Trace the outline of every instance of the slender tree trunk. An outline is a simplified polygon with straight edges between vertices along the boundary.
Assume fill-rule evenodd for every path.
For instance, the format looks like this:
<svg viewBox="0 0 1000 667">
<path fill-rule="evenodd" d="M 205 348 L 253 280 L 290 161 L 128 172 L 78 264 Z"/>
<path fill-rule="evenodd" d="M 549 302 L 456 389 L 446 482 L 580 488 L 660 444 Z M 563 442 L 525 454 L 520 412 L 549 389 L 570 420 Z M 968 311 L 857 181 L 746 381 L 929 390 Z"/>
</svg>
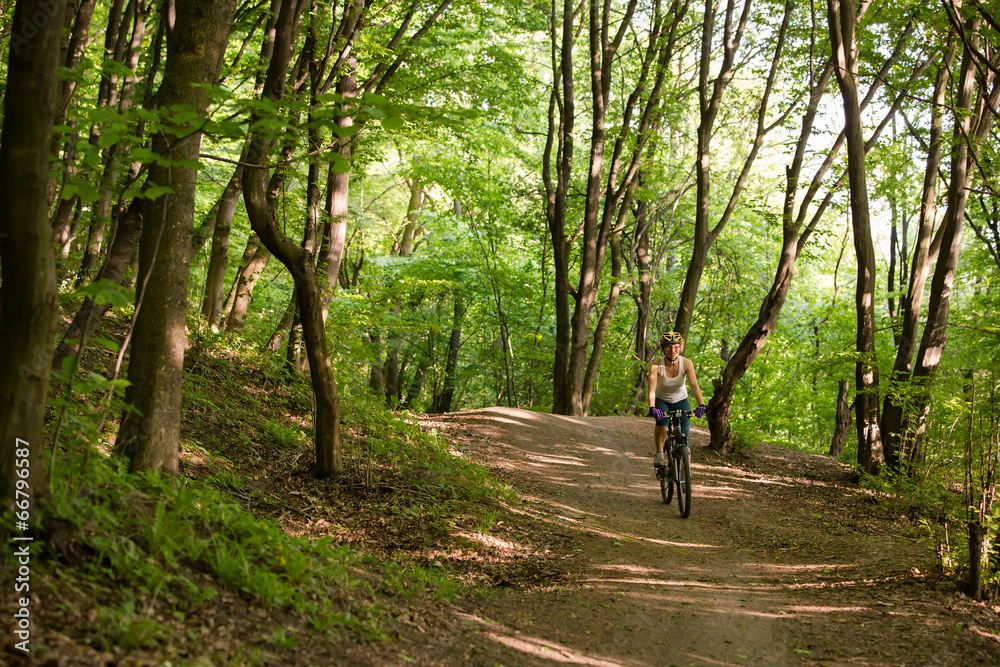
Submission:
<svg viewBox="0 0 1000 667">
<path fill-rule="evenodd" d="M 215 222 L 212 237 L 209 264 L 207 270 L 205 293 L 202 306 L 202 313 L 211 329 L 218 330 L 222 312 L 225 276 L 228 259 L 229 240 L 234 216 L 241 192 L 242 166 L 237 166 L 217 205 Z"/>
<path fill-rule="evenodd" d="M 686 338 L 690 329 L 698 290 L 710 247 L 721 232 L 726 221 L 721 221 L 714 229 L 710 229 L 710 158 L 713 127 L 721 107 L 722 99 L 732 75 L 734 61 L 750 12 L 752 0 L 746 0 L 734 34 L 735 0 L 727 0 L 723 29 L 723 54 L 719 71 L 713 79 L 710 73 L 713 56 L 717 6 L 715 2 L 707 0 L 702 27 L 702 44 L 698 87 L 699 91 L 700 121 L 697 133 L 695 224 L 692 253 L 681 292 L 674 328 Z"/>
<path fill-rule="evenodd" d="M 278 227 L 268 201 L 267 189 L 268 175 L 265 167 L 268 151 L 268 140 L 255 131 L 248 138 L 248 162 L 256 166 L 244 168 L 243 190 L 251 225 L 263 243 L 288 269 L 295 280 L 295 286 L 316 406 L 314 436 L 317 476 L 321 478 L 338 477 L 344 471 L 340 448 L 340 399 L 330 360 L 326 337 L 322 300 L 323 296 L 312 255 L 304 248 L 290 240 Z M 306 3 L 301 0 L 290 0 L 282 3 L 276 25 L 274 55 L 270 62 L 262 96 L 274 103 L 283 97 L 288 66 L 294 46 L 299 14 Z"/>
<path fill-rule="evenodd" d="M 271 251 L 262 242 L 255 232 L 248 241 L 244 256 L 249 256 L 234 280 L 234 285 L 231 291 L 231 299 L 227 299 L 227 306 L 231 302 L 225 325 L 225 332 L 235 332 L 241 330 L 248 314 L 254 288 L 266 268 L 272 255 Z"/>
<path fill-rule="evenodd" d="M 858 464 L 870 474 L 876 474 L 884 461 L 878 421 L 878 371 L 875 353 L 875 278 L 876 266 L 871 231 L 865 162 L 865 147 L 857 82 L 857 42 L 855 36 L 857 25 L 857 7 L 854 0 L 828 0 L 828 16 L 837 79 L 841 90 L 845 115 L 845 130 L 847 139 L 848 169 L 851 198 L 851 217 L 858 268 L 856 294 L 857 328 L 856 350 L 858 357 L 855 376 L 856 390 L 855 404 L 858 440 Z"/>
<path fill-rule="evenodd" d="M 326 206 L 327 219 L 325 235 L 325 253 L 321 253 L 319 265 L 321 272 L 325 275 L 323 303 L 324 318 L 337 285 L 341 263 L 343 259 L 347 235 L 350 176 L 349 170 L 335 168 L 335 163 L 331 161 L 328 176 L 329 185 Z M 337 86 L 337 93 L 347 98 L 355 98 L 358 93 L 357 78 L 357 60 L 352 54 L 346 61 L 347 74 L 340 79 Z M 353 136 L 346 136 L 340 139 L 338 146 L 334 149 L 343 160 L 345 165 L 350 165 L 353 152 Z M 346 133 L 353 124 L 353 118 L 345 114 L 337 118 L 337 125 Z"/>
<path fill-rule="evenodd" d="M 433 414 L 451 412 L 454 395 L 459 350 L 461 345 L 461 338 L 462 326 L 467 306 L 462 291 L 457 291 L 455 295 L 452 331 L 449 339 L 447 359 L 441 394 L 435 397 L 432 410 Z"/>
<path fill-rule="evenodd" d="M 584 413 L 589 413 L 590 405 L 599 372 L 605 337 L 612 318 L 616 310 L 621 291 L 622 255 L 621 236 L 617 234 L 610 240 L 612 260 L 611 285 L 608 296 L 594 332 L 592 352 L 585 374 L 583 391 Z M 627 213 L 629 207 L 623 207 L 623 213 Z"/>
<path fill-rule="evenodd" d="M 178 128 L 183 136 L 169 139 L 161 132 L 153 138 L 153 151 L 173 161 L 175 166 L 151 165 L 148 182 L 169 186 L 173 192 L 151 202 L 144 222 L 139 251 L 140 290 L 130 358 L 126 399 L 139 413 L 124 410 L 115 450 L 130 459 L 130 469 L 177 472 L 180 431 L 180 417 L 186 335 L 187 293 L 197 171 L 177 162 L 198 162 L 202 135 L 195 126 Z M 172 26 L 167 33 L 167 59 L 157 101 L 164 110 L 176 105 L 189 105 L 204 114 L 208 101 L 202 86 L 217 81 L 235 10 L 236 0 L 215 0 L 210 3 L 191 0 L 175 0 Z"/>
<path fill-rule="evenodd" d="M 297 298 L 293 291 L 288 305 L 282 317 L 272 333 L 266 348 L 272 352 L 276 352 L 280 349 L 285 338 L 286 333 L 290 331 L 294 324 L 298 324 L 297 313 Z"/>
<path fill-rule="evenodd" d="M 947 206 L 941 225 L 942 241 L 931 285 L 927 317 L 912 378 L 918 389 L 913 412 L 905 416 L 901 431 L 910 443 L 908 455 L 911 461 L 918 461 L 922 455 L 922 445 L 930 404 L 929 389 L 936 375 L 947 340 L 947 328 L 952 288 L 957 270 L 962 240 L 963 225 L 973 171 L 970 164 L 977 153 L 977 145 L 988 135 L 994 116 L 984 104 L 995 110 L 1000 93 L 995 74 L 991 70 L 982 81 L 978 103 L 974 105 L 977 79 L 976 60 L 972 50 L 978 45 L 979 15 L 966 21 L 965 31 L 971 41 L 965 48 L 958 84 Z"/>
<path fill-rule="evenodd" d="M 94 281 L 107 280 L 114 284 L 123 285 L 125 274 L 138 247 L 142 231 L 144 200 L 136 199 L 122 215 L 117 226 L 117 230 L 104 262 Z M 94 326 L 111 308 L 110 302 L 98 306 L 91 297 L 87 296 L 62 338 L 54 354 L 54 366 L 58 366 L 65 357 L 79 353 L 84 331 L 92 331 Z"/>
<path fill-rule="evenodd" d="M 828 454 L 833 457 L 839 457 L 842 450 L 845 437 L 850 428 L 851 422 L 851 417 L 849 401 L 849 382 L 846 380 L 840 380 L 838 387 L 838 395 L 836 405 L 836 409 L 835 426 Z"/>
<path fill-rule="evenodd" d="M 413 247 L 424 200 L 424 185 L 417 179 L 408 183 L 411 195 L 409 200 L 405 223 L 402 231 L 394 244 L 392 255 L 403 258 L 409 257 Z M 388 352 L 382 368 L 386 405 L 391 408 L 400 403 L 402 392 L 400 380 L 399 358 L 403 342 L 401 335 L 397 332 L 390 332 L 388 339 Z M 402 300 L 398 297 L 392 311 L 393 317 L 398 321 L 402 311 Z M 338 267 L 340 264 L 340 255 L 336 259 Z"/>
<path fill-rule="evenodd" d="M 675 1 L 666 12 L 657 4 L 648 27 L 648 38 L 637 83 L 628 95 L 610 154 L 606 155 L 609 137 L 605 128 L 610 101 L 613 74 L 619 48 L 626 33 L 632 30 L 636 2 L 630 1 L 614 19 L 618 25 L 613 25 L 609 3 L 601 4 L 589 2 L 587 33 L 589 40 L 591 95 L 590 157 L 585 191 L 579 264 L 579 276 L 575 290 L 567 286 L 574 299 L 573 314 L 569 317 L 568 354 L 565 364 L 565 377 L 554 384 L 554 412 L 577 415 L 585 414 L 585 385 L 587 370 L 590 319 L 597 300 L 607 247 L 621 214 L 620 209 L 634 185 L 643 156 L 660 113 L 660 94 L 675 42 L 677 28 L 687 11 L 688 3 Z M 550 217 L 554 245 L 565 245 L 565 219 L 566 189 L 571 173 L 559 171 L 558 185 L 547 209 L 555 208 Z M 561 122 L 569 125 L 567 81 L 572 82 L 572 54 L 564 45 L 561 56 L 564 96 Z M 560 149 L 565 153 L 570 132 L 563 132 Z M 556 252 L 557 262 L 569 258 L 565 253 Z M 562 360 L 557 341 L 557 365 L 562 366 Z M 564 14 L 564 31 L 572 28 Z M 564 273 L 568 276 L 568 269 L 557 268 L 557 275 Z M 547 185 L 547 194 L 552 192 L 551 185 Z M 559 303 L 557 290 L 557 316 Z"/>
<path fill-rule="evenodd" d="M 555 272 L 556 329 L 553 374 L 553 414 L 569 414 L 567 383 L 571 343 L 571 313 L 569 303 L 572 289 L 569 280 L 570 250 L 565 230 L 569 188 L 571 184 L 574 152 L 575 102 L 575 85 L 572 52 L 574 48 L 574 0 L 563 0 L 561 23 L 557 18 L 556 0 L 552 0 L 550 29 L 552 46 L 553 89 L 550 102 L 547 144 L 545 150 L 544 173 L 547 195 L 547 218 L 553 245 L 553 257 Z M 553 186 L 550 174 L 553 148 L 556 148 L 556 182 Z"/>
<path fill-rule="evenodd" d="M 952 33 L 951 43 L 936 77 L 931 109 L 931 124 L 929 148 L 924 171 L 923 192 L 916 244 L 912 260 L 907 292 L 902 304 L 902 320 L 893 371 L 894 383 L 904 383 L 909 381 L 912 365 L 913 356 L 917 348 L 917 331 L 921 313 L 923 293 L 932 265 L 931 243 L 937 208 L 936 191 L 943 141 L 943 110 L 945 106 L 947 89 L 953 63 L 957 50 L 957 41 Z M 881 430 L 887 463 L 893 470 L 898 470 L 900 455 L 906 454 L 900 451 L 903 413 L 902 403 L 891 390 L 886 396 L 883 404 Z"/>
<path fill-rule="evenodd" d="M 111 205 L 120 167 L 121 143 L 116 143 L 105 149 L 100 187 L 102 195 L 93 209 L 81 267 L 77 277 L 78 286 L 87 281 L 99 264 L 108 221 L 112 218 Z M 105 44 L 106 54 L 116 62 L 125 65 L 134 72 L 138 64 L 146 28 L 147 16 L 145 4 L 135 0 L 130 0 L 122 12 L 122 0 L 115 0 Z M 123 114 L 131 107 L 136 81 L 133 75 L 121 82 L 123 86 L 119 92 L 119 77 L 117 73 L 104 75 L 100 84 L 98 107 L 115 107 Z M 91 128 L 90 142 L 96 144 L 100 136 L 100 128 L 96 125 Z"/>
<path fill-rule="evenodd" d="M 728 453 L 732 438 L 730 420 L 732 401 L 737 385 L 766 344 L 778 321 L 795 273 L 796 260 L 819 219 L 815 216 L 803 232 L 802 228 L 806 210 L 812 199 L 812 191 L 807 193 L 796 214 L 796 201 L 801 173 L 819 104 L 833 74 L 832 67 L 825 67 L 816 80 L 809 82 L 809 103 L 804 115 L 792 161 L 786 170 L 786 186 L 782 210 L 782 247 L 772 285 L 762 302 L 758 317 L 727 361 L 721 381 L 714 381 L 715 390 L 708 406 L 708 421 L 711 437 L 710 447 L 724 454 Z M 771 77 L 775 74 L 781 49 L 780 45 L 772 62 Z M 758 136 L 762 135 L 762 116 L 759 120 Z M 789 17 L 786 4 L 786 22 Z"/>
<path fill-rule="evenodd" d="M 4 509 L 12 509 L 19 469 L 28 469 L 30 507 L 17 509 L 34 516 L 34 500 L 46 494 L 46 472 L 42 463 L 43 444 L 42 433 L 52 357 L 52 337 L 57 313 L 58 295 L 47 199 L 50 142 L 57 97 L 59 48 L 65 1 L 17 0 L 11 25 L 7 74 L 3 105 L 3 126 L 0 138 L 0 265 L 4 274 L 0 287 L 0 345 L 6 362 L 0 365 L 0 496 Z M 26 520 L 29 516 L 17 514 L 18 520 Z"/>
</svg>

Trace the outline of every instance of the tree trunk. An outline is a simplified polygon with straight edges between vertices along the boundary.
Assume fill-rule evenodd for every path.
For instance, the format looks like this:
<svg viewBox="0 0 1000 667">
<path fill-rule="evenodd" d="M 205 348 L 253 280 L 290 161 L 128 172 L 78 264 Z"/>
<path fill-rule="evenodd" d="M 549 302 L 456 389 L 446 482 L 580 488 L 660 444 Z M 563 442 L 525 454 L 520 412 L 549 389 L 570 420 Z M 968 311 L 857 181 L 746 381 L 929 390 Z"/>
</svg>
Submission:
<svg viewBox="0 0 1000 667">
<path fill-rule="evenodd" d="M 801 173 L 819 104 L 833 74 L 832 67 L 827 66 L 815 81 L 809 81 L 809 103 L 804 115 L 792 161 L 786 170 L 786 186 L 782 210 L 782 247 L 772 286 L 762 302 L 758 317 L 727 361 L 722 380 L 713 382 L 715 389 L 708 405 L 708 421 L 711 437 L 710 446 L 716 451 L 727 455 L 732 439 L 730 420 L 732 400 L 738 383 L 765 346 L 778 321 L 795 273 L 797 258 L 819 220 L 818 215 L 802 230 L 806 212 L 815 191 L 808 190 L 796 212 L 796 201 Z M 772 69 L 772 76 L 776 71 L 778 48 Z"/>
<path fill-rule="evenodd" d="M 916 244 L 912 260 L 907 293 L 902 303 L 902 320 L 893 371 L 894 383 L 904 383 L 909 381 L 914 353 L 917 348 L 917 330 L 921 314 L 923 291 L 933 263 L 931 241 L 937 208 L 936 191 L 943 141 L 943 111 L 945 107 L 947 88 L 957 48 L 956 40 L 953 33 L 950 39 L 951 43 L 936 77 L 933 98 L 931 105 L 931 123 L 929 149 L 925 166 L 921 207 Z M 883 405 L 880 431 L 882 436 L 887 464 L 894 470 L 898 470 L 900 456 L 907 454 L 900 451 L 903 411 L 902 402 L 896 399 L 894 392 L 890 391 L 886 395 Z"/>
<path fill-rule="evenodd" d="M 828 0 L 828 17 L 837 79 L 841 90 L 845 115 L 845 130 L 847 139 L 848 169 L 851 198 L 851 217 L 858 268 L 856 294 L 857 329 L 856 346 L 858 357 L 855 374 L 856 392 L 855 405 L 858 439 L 858 464 L 870 474 L 877 474 L 883 458 L 878 419 L 878 372 L 875 354 L 875 326 L 874 299 L 876 266 L 871 231 L 865 162 L 865 147 L 857 82 L 857 45 L 855 34 L 857 23 L 857 8 L 854 0 Z"/>
<path fill-rule="evenodd" d="M 236 277 L 229 298 L 224 306 L 231 302 L 225 324 L 225 332 L 235 332 L 242 329 L 252 298 L 253 289 L 265 270 L 273 253 L 262 243 L 255 231 L 248 240 L 244 256 L 247 260 Z"/>
<path fill-rule="evenodd" d="M 411 410 L 415 401 L 418 399 L 423 390 L 426 378 L 426 373 L 429 366 L 429 361 L 426 356 L 421 355 L 418 362 L 417 369 L 415 370 L 405 397 L 402 402 L 402 406 L 406 409 Z"/>
<path fill-rule="evenodd" d="M 555 251 L 554 256 L 557 266 L 557 332 L 556 373 L 554 383 L 553 412 L 580 416 L 585 413 L 585 381 L 587 368 L 590 318 L 596 303 L 607 247 L 620 215 L 620 208 L 634 185 L 643 156 L 660 114 L 660 94 L 675 42 L 677 28 L 687 11 L 688 3 L 675 1 L 666 12 L 657 5 L 647 28 L 648 42 L 644 51 L 638 80 L 625 102 L 610 156 L 606 155 L 609 138 L 606 131 L 607 112 L 610 104 L 613 74 L 619 48 L 626 33 L 631 31 L 636 2 L 631 0 L 616 17 L 614 26 L 609 4 L 589 3 L 588 27 L 591 89 L 590 155 L 584 200 L 578 281 L 574 290 L 568 283 L 568 261 L 570 254 L 566 246 L 565 227 L 567 198 L 572 165 L 567 159 L 572 149 L 572 58 L 573 4 L 565 4 L 563 19 L 563 42 L 560 71 L 564 96 L 560 110 L 560 130 L 554 138 L 555 110 L 550 106 L 550 137 L 546 146 L 546 156 L 550 158 L 552 146 L 558 138 L 558 151 L 562 154 L 556 188 L 552 189 L 550 168 L 546 166 L 547 213 Z M 571 293 L 575 301 L 572 316 L 562 314 L 563 297 Z M 553 83 L 553 95 L 558 96 L 558 82 Z M 555 42 L 555 20 L 553 16 L 552 34 Z M 554 52 L 553 69 L 558 59 Z M 560 332 L 568 323 L 569 331 Z"/>
<path fill-rule="evenodd" d="M 34 500 L 47 492 L 46 473 L 42 460 L 43 446 L 42 432 L 52 358 L 51 340 L 57 314 L 58 294 L 47 200 L 50 141 L 57 96 L 57 69 L 65 1 L 17 0 L 12 21 L 0 145 L 0 263 L 4 278 L 0 285 L 0 345 L 6 362 L 0 365 L 0 500 L 4 509 L 12 509 L 19 469 L 28 470 L 29 509 L 17 509 L 34 514 Z"/>
<path fill-rule="evenodd" d="M 960 255 L 964 218 L 974 172 L 970 167 L 976 156 L 978 145 L 988 134 L 993 121 L 993 112 L 985 106 L 995 110 L 1000 93 L 992 69 L 981 84 L 980 97 L 974 109 L 977 74 L 976 59 L 972 51 L 978 43 L 979 15 L 966 21 L 965 31 L 973 42 L 965 47 L 958 85 L 947 206 L 941 225 L 942 241 L 931 285 L 927 317 L 912 378 L 918 389 L 912 413 L 905 415 L 901 431 L 907 440 L 910 460 L 918 461 L 922 455 L 922 442 L 930 406 L 929 390 L 937 371 L 946 343 L 951 294 Z"/>
<path fill-rule="evenodd" d="M 251 225 L 263 243 L 286 267 L 294 278 L 299 311 L 316 405 L 314 433 L 316 473 L 319 478 L 339 477 L 344 471 L 340 448 L 340 399 L 331 364 L 327 344 L 322 301 L 323 296 L 314 261 L 310 252 L 289 239 L 278 227 L 268 200 L 268 174 L 265 166 L 268 152 L 268 139 L 253 131 L 248 140 L 248 162 L 256 166 L 244 168 L 243 190 Z M 273 56 L 269 65 L 262 95 L 271 102 L 278 102 L 283 96 L 288 66 L 295 43 L 296 26 L 305 2 L 301 0 L 290 0 L 282 3 L 277 21 Z M 251 127 L 258 118 L 252 118 Z"/>
<path fill-rule="evenodd" d="M 967 523 L 969 560 L 969 574 L 965 589 L 965 594 L 974 599 L 981 599 L 982 591 L 984 568 L 984 561 L 989 551 L 989 531 L 977 520 L 971 520 Z"/>
<path fill-rule="evenodd" d="M 328 189 L 326 205 L 327 222 L 324 237 L 324 245 L 325 253 L 321 251 L 320 270 L 325 276 L 323 300 L 324 318 L 337 286 L 347 236 L 350 175 L 348 170 L 335 168 L 335 162 L 331 162 L 328 171 Z M 358 95 L 356 58 L 353 54 L 345 61 L 348 73 L 340 78 L 337 85 L 337 93 L 347 98 L 354 98 Z M 340 139 L 335 151 L 344 160 L 344 164 L 349 165 L 353 154 L 353 137 L 349 135 Z M 353 118 L 345 114 L 338 117 L 337 125 L 346 133 L 353 124 Z"/>
<path fill-rule="evenodd" d="M 202 306 L 202 313 L 205 317 L 208 325 L 213 330 L 218 330 L 222 312 L 225 276 L 228 259 L 229 240 L 234 216 L 241 192 L 240 182 L 242 178 L 243 166 L 237 166 L 230 180 L 217 203 L 216 216 L 212 237 L 209 264 L 207 270 L 205 293 Z"/>
<path fill-rule="evenodd" d="M 735 0 L 727 0 L 725 17 L 723 27 L 724 32 L 722 61 L 718 74 L 713 78 L 710 74 L 710 67 L 714 60 L 714 38 L 717 4 L 707 1 L 702 26 L 702 42 L 698 88 L 699 98 L 700 121 L 697 133 L 698 142 L 695 169 L 696 174 L 695 227 L 692 252 L 680 297 L 674 329 L 687 339 L 690 330 L 697 293 L 709 250 L 725 224 L 724 219 L 713 229 L 709 229 L 710 203 L 710 156 L 713 128 L 720 109 L 722 99 L 732 75 L 734 61 L 750 12 L 752 0 L 746 0 L 734 35 L 733 22 L 735 10 Z"/>
<path fill-rule="evenodd" d="M 385 384 L 382 364 L 373 362 L 370 366 L 368 384 L 368 388 L 373 394 L 380 395 L 383 393 Z M 380 347 L 381 341 L 379 333 L 376 330 L 367 334 L 368 342 L 368 346 L 371 351 L 370 358 L 376 360 L 381 358 L 381 351 Z"/>
<path fill-rule="evenodd" d="M 105 150 L 103 156 L 103 168 L 100 185 L 101 197 L 93 208 L 81 267 L 77 277 L 77 285 L 84 284 L 99 264 L 108 221 L 112 218 L 111 204 L 119 172 L 121 144 L 116 142 Z M 122 16 L 122 0 L 114 0 L 105 41 L 106 55 L 134 72 L 138 64 L 148 16 L 145 7 L 140 8 L 136 0 L 129 1 Z M 99 87 L 98 108 L 116 106 L 119 113 L 126 113 L 132 105 L 136 80 L 133 75 L 124 80 L 119 92 L 119 75 L 113 71 L 103 76 Z M 96 145 L 100 137 L 100 127 L 95 125 L 91 128 L 90 143 Z"/>
<path fill-rule="evenodd" d="M 458 357 L 461 341 L 462 326 L 466 310 L 464 297 L 459 290 L 455 296 L 452 332 L 449 339 L 447 360 L 441 393 L 435 397 L 432 409 L 432 413 L 445 413 L 451 411 L 455 388 Z"/>
<path fill-rule="evenodd" d="M 596 385 L 601 363 L 604 341 L 608 327 L 616 310 L 621 291 L 622 252 L 620 235 L 616 235 L 610 240 L 612 259 L 611 288 L 594 333 L 591 357 L 588 363 L 584 380 L 583 394 L 584 408 L 584 414 L 589 413 L 592 396 Z M 627 205 L 622 212 L 629 211 Z"/>
<path fill-rule="evenodd" d="M 841 380 L 838 385 L 838 396 L 836 406 L 835 426 L 828 454 L 833 457 L 839 457 L 843 447 L 844 439 L 851 426 L 851 418 L 850 407 L 848 399 L 849 395 L 849 382 L 846 380 Z"/>
<path fill-rule="evenodd" d="M 153 151 L 174 162 L 174 166 L 151 165 L 147 182 L 169 186 L 173 192 L 151 201 L 145 218 L 139 250 L 140 289 L 128 373 L 130 384 L 125 397 L 139 412 L 124 411 L 115 448 L 117 453 L 130 458 L 130 470 L 177 471 L 178 462 L 184 353 L 186 346 L 187 293 L 197 176 L 197 170 L 177 163 L 197 163 L 202 139 L 197 124 L 177 128 L 181 137 L 169 140 L 162 131 L 153 138 Z M 236 0 L 176 0 L 167 39 L 167 59 L 156 101 L 164 111 L 176 105 L 189 105 L 203 114 L 209 102 L 202 87 L 217 81 L 235 10 Z"/>
<path fill-rule="evenodd" d="M 277 352 L 281 347 L 286 335 L 293 328 L 293 323 L 297 325 L 299 321 L 297 317 L 297 297 L 293 291 L 289 303 L 284 312 L 281 319 L 275 328 L 265 348 L 273 352 Z"/>
<path fill-rule="evenodd" d="M 123 285 L 124 277 L 138 246 L 142 232 L 143 213 L 145 205 L 145 200 L 136 199 L 122 215 L 117 226 L 117 232 L 94 282 L 106 280 L 118 285 Z M 111 303 L 97 305 L 89 295 L 84 301 L 62 338 L 55 352 L 53 365 L 58 366 L 66 356 L 78 354 L 83 343 L 82 338 L 85 331 L 92 331 L 92 327 L 111 309 Z"/>
</svg>

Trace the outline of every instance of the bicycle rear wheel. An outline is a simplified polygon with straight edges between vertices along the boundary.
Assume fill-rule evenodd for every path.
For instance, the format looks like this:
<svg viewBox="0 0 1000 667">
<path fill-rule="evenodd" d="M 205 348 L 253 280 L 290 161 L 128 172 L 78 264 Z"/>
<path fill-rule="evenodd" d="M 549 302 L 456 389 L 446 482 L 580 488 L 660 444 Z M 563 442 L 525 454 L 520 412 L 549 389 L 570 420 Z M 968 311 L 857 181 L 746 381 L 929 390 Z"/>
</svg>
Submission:
<svg viewBox="0 0 1000 667">
<path fill-rule="evenodd" d="M 690 516 L 691 508 L 691 497 L 692 489 L 690 473 L 690 450 L 686 447 L 682 447 L 679 456 L 674 457 L 675 464 L 677 468 L 676 475 L 676 479 L 678 498 L 678 508 L 682 517 L 686 519 Z"/>
</svg>

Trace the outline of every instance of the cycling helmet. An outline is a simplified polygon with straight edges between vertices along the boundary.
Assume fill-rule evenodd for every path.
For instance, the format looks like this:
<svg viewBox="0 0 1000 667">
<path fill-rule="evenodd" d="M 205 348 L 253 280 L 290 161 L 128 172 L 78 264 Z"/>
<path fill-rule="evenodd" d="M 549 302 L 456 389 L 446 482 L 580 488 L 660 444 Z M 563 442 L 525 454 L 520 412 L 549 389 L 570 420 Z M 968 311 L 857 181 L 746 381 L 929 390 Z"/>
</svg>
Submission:
<svg viewBox="0 0 1000 667">
<path fill-rule="evenodd" d="M 684 338 L 677 332 L 673 331 L 669 331 L 661 334 L 660 339 L 660 343 L 661 347 L 666 344 L 679 343 L 684 344 Z"/>
</svg>

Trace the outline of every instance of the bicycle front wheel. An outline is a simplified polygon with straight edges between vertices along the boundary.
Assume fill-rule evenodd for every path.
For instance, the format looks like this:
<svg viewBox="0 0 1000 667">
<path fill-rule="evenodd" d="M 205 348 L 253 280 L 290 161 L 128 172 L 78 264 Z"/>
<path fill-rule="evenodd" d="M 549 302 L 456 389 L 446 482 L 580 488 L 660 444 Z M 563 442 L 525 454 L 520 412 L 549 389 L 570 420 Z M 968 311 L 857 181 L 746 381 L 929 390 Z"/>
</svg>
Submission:
<svg viewBox="0 0 1000 667">
<path fill-rule="evenodd" d="M 690 473 L 690 451 L 687 447 L 683 447 L 679 456 L 675 457 L 675 463 L 677 470 L 676 478 L 678 498 L 678 508 L 682 517 L 686 519 L 690 516 L 691 508 L 691 499 L 692 487 Z"/>
<path fill-rule="evenodd" d="M 670 478 L 665 469 L 666 468 L 659 468 L 657 474 L 660 484 L 661 494 L 664 504 L 670 504 L 673 493 L 673 486 Z"/>
</svg>

